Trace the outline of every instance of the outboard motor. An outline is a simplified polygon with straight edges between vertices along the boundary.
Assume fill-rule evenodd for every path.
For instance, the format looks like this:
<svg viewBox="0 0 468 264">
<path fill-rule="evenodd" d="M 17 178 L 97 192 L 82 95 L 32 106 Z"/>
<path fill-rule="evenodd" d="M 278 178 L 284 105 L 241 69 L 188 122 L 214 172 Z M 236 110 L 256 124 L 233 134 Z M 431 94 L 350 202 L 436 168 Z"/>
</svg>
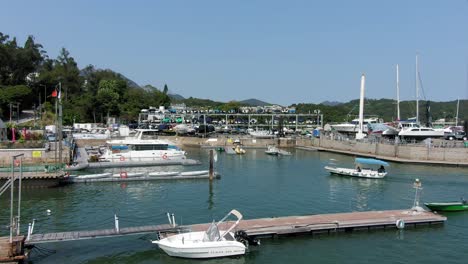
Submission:
<svg viewBox="0 0 468 264">
<path fill-rule="evenodd" d="M 256 238 L 250 237 L 247 234 L 244 230 L 239 230 L 235 232 L 234 236 L 236 240 L 237 241 L 242 243 L 247 247 L 250 245 L 256 246 L 260 245 L 260 240 Z"/>
</svg>

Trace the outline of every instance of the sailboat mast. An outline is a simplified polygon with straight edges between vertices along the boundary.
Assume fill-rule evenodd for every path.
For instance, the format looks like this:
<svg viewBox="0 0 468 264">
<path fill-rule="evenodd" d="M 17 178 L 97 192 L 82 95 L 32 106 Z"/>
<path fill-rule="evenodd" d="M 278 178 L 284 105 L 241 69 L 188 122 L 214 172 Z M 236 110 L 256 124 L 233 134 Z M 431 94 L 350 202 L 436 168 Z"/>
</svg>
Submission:
<svg viewBox="0 0 468 264">
<path fill-rule="evenodd" d="M 415 75 L 416 79 L 416 113 L 416 123 L 419 123 L 419 78 L 418 61 L 418 54 L 416 54 L 416 71 Z"/>
<path fill-rule="evenodd" d="M 364 92 L 365 80 L 365 76 L 363 73 L 361 77 L 360 97 L 359 116 L 359 123 L 358 132 L 356 135 L 356 139 L 360 139 L 364 138 L 363 129 L 363 120 L 364 102 Z"/>
<path fill-rule="evenodd" d="M 457 104 L 456 119 L 455 126 L 458 126 L 458 122 L 459 112 L 459 97 L 457 100 Z"/>
<path fill-rule="evenodd" d="M 399 80 L 399 66 L 397 63 L 396 68 L 396 80 L 397 96 L 397 120 L 400 121 L 400 107 L 399 105 L 400 101 L 400 97 Z"/>
</svg>

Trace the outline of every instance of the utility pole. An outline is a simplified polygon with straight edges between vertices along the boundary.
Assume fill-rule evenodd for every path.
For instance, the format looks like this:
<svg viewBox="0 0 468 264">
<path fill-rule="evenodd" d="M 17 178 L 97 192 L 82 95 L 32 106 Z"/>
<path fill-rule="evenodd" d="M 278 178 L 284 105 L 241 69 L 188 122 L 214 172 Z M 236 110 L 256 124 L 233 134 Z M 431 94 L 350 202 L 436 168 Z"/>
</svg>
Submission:
<svg viewBox="0 0 468 264">
<path fill-rule="evenodd" d="M 19 123 L 19 107 L 20 103 L 17 103 L 17 123 Z"/>
<path fill-rule="evenodd" d="M 61 92 L 61 82 L 59 82 L 59 91 L 58 95 L 59 107 L 59 132 L 58 136 L 59 142 L 59 163 L 61 166 L 62 162 L 62 111 Z"/>
<path fill-rule="evenodd" d="M 10 111 L 10 123 L 12 123 L 12 103 L 9 103 Z"/>
</svg>

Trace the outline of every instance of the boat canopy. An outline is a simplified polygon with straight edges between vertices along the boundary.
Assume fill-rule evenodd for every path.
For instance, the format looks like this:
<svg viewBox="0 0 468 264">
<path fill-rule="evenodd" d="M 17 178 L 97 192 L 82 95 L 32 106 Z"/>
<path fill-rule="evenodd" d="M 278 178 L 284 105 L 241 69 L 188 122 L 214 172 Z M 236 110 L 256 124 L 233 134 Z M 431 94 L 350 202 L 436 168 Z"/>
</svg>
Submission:
<svg viewBox="0 0 468 264">
<path fill-rule="evenodd" d="M 356 158 L 355 161 L 355 163 L 363 164 L 378 165 L 387 166 L 391 166 L 386 162 L 381 160 L 369 158 Z"/>
</svg>

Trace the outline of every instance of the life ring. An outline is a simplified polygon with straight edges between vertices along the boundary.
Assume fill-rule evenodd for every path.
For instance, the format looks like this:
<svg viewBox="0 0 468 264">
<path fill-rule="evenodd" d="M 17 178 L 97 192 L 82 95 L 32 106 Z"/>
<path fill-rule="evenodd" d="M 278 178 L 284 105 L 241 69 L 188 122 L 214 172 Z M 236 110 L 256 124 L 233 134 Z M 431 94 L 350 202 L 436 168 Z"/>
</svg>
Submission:
<svg viewBox="0 0 468 264">
<path fill-rule="evenodd" d="M 120 156 L 120 161 L 125 161 L 125 157 L 124 156 Z"/>
<path fill-rule="evenodd" d="M 16 159 L 15 162 L 14 161 L 16 167 L 19 167 L 21 162 L 19 159 Z"/>
<path fill-rule="evenodd" d="M 167 155 L 165 154 L 163 154 L 162 157 L 164 160 L 168 159 Z"/>
<path fill-rule="evenodd" d="M 70 172 L 66 172 L 66 177 L 70 177 Z"/>
<path fill-rule="evenodd" d="M 123 178 L 127 178 L 128 176 L 127 172 L 120 172 L 120 177 Z"/>
</svg>

